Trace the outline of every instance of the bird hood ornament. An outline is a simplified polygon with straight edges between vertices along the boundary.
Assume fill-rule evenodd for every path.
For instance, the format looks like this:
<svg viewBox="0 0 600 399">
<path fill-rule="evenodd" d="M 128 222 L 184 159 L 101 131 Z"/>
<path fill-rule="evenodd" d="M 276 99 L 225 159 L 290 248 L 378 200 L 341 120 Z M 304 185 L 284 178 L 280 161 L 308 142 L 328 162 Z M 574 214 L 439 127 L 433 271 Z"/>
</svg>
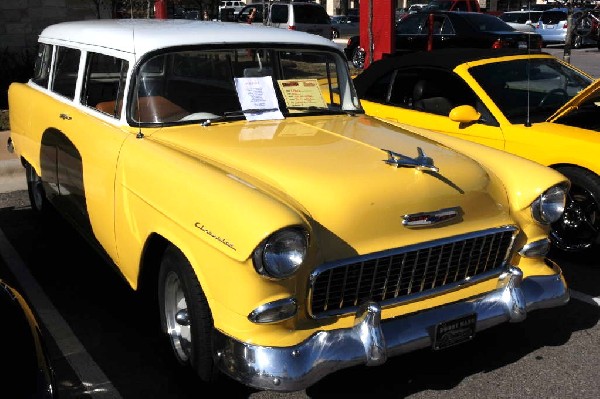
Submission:
<svg viewBox="0 0 600 399">
<path fill-rule="evenodd" d="M 389 150 L 383 149 L 388 155 L 388 159 L 384 160 L 387 164 L 395 166 L 398 168 L 401 167 L 412 167 L 417 169 L 421 171 L 425 170 L 430 171 L 437 173 L 439 172 L 439 168 L 434 165 L 433 159 L 425 155 L 421 147 L 417 147 L 418 156 L 414 158 Z"/>
</svg>

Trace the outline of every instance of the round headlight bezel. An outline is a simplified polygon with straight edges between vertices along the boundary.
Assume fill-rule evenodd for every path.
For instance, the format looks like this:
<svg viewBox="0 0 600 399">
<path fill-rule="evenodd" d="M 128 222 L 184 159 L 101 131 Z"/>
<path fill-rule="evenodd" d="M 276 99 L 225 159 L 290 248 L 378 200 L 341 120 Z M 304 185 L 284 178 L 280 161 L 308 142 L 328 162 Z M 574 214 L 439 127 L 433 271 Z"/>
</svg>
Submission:
<svg viewBox="0 0 600 399">
<path fill-rule="evenodd" d="M 293 275 L 305 262 L 308 252 L 309 235 L 306 230 L 300 227 L 290 227 L 278 231 L 272 234 L 264 240 L 260 244 L 253 253 L 253 263 L 255 268 L 258 273 L 264 276 L 275 279 L 284 279 Z"/>
<path fill-rule="evenodd" d="M 568 187 L 568 185 L 560 184 L 551 187 L 542 193 L 532 204 L 532 217 L 538 222 L 545 225 L 549 225 L 559 220 L 562 216 L 565 209 Z"/>
</svg>

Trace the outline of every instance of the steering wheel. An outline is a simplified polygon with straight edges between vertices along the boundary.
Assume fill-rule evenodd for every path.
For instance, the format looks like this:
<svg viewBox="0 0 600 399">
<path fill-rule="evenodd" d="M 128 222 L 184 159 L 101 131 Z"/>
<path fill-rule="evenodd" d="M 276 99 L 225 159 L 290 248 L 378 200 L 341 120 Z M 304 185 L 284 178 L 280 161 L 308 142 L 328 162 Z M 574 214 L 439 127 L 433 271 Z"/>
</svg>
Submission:
<svg viewBox="0 0 600 399">
<path fill-rule="evenodd" d="M 546 101 L 551 97 L 554 96 L 562 96 L 565 100 L 569 100 L 569 96 L 565 89 L 560 88 L 556 88 L 551 90 L 540 100 L 540 101 L 538 105 L 540 107 L 544 106 Z"/>
</svg>

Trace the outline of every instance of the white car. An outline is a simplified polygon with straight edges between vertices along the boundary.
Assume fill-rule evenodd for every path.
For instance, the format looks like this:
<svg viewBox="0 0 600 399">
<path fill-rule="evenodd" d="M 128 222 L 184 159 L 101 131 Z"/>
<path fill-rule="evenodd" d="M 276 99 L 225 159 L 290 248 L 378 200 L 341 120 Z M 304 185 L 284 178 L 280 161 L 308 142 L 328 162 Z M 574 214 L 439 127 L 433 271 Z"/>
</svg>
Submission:
<svg viewBox="0 0 600 399">
<path fill-rule="evenodd" d="M 524 11 L 507 11 L 502 13 L 499 17 L 501 19 L 511 26 L 517 30 L 525 32 L 533 32 L 536 30 L 536 26 L 542 14 L 542 11 L 535 11 L 528 10 Z"/>
<path fill-rule="evenodd" d="M 237 15 L 240 11 L 246 4 L 242 1 L 232 0 L 228 0 L 226 1 L 221 1 L 219 5 L 219 15 L 221 15 L 221 10 L 225 8 L 233 8 L 234 10 L 234 14 Z"/>
</svg>

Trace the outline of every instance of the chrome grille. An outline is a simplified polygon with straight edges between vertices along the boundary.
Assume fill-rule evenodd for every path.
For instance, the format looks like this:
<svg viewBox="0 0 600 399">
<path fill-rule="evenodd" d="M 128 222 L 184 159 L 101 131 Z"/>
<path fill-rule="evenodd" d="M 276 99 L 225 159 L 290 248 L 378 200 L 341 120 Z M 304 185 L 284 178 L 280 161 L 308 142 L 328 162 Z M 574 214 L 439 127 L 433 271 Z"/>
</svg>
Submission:
<svg viewBox="0 0 600 399">
<path fill-rule="evenodd" d="M 311 316 L 317 318 L 333 315 L 354 312 L 359 305 L 367 300 L 373 300 L 385 305 L 433 293 L 436 290 L 451 289 L 467 279 L 476 280 L 502 271 L 511 248 L 517 229 L 512 226 L 498 228 L 377 253 L 325 265 L 314 271 L 311 277 L 309 299 Z"/>
</svg>

